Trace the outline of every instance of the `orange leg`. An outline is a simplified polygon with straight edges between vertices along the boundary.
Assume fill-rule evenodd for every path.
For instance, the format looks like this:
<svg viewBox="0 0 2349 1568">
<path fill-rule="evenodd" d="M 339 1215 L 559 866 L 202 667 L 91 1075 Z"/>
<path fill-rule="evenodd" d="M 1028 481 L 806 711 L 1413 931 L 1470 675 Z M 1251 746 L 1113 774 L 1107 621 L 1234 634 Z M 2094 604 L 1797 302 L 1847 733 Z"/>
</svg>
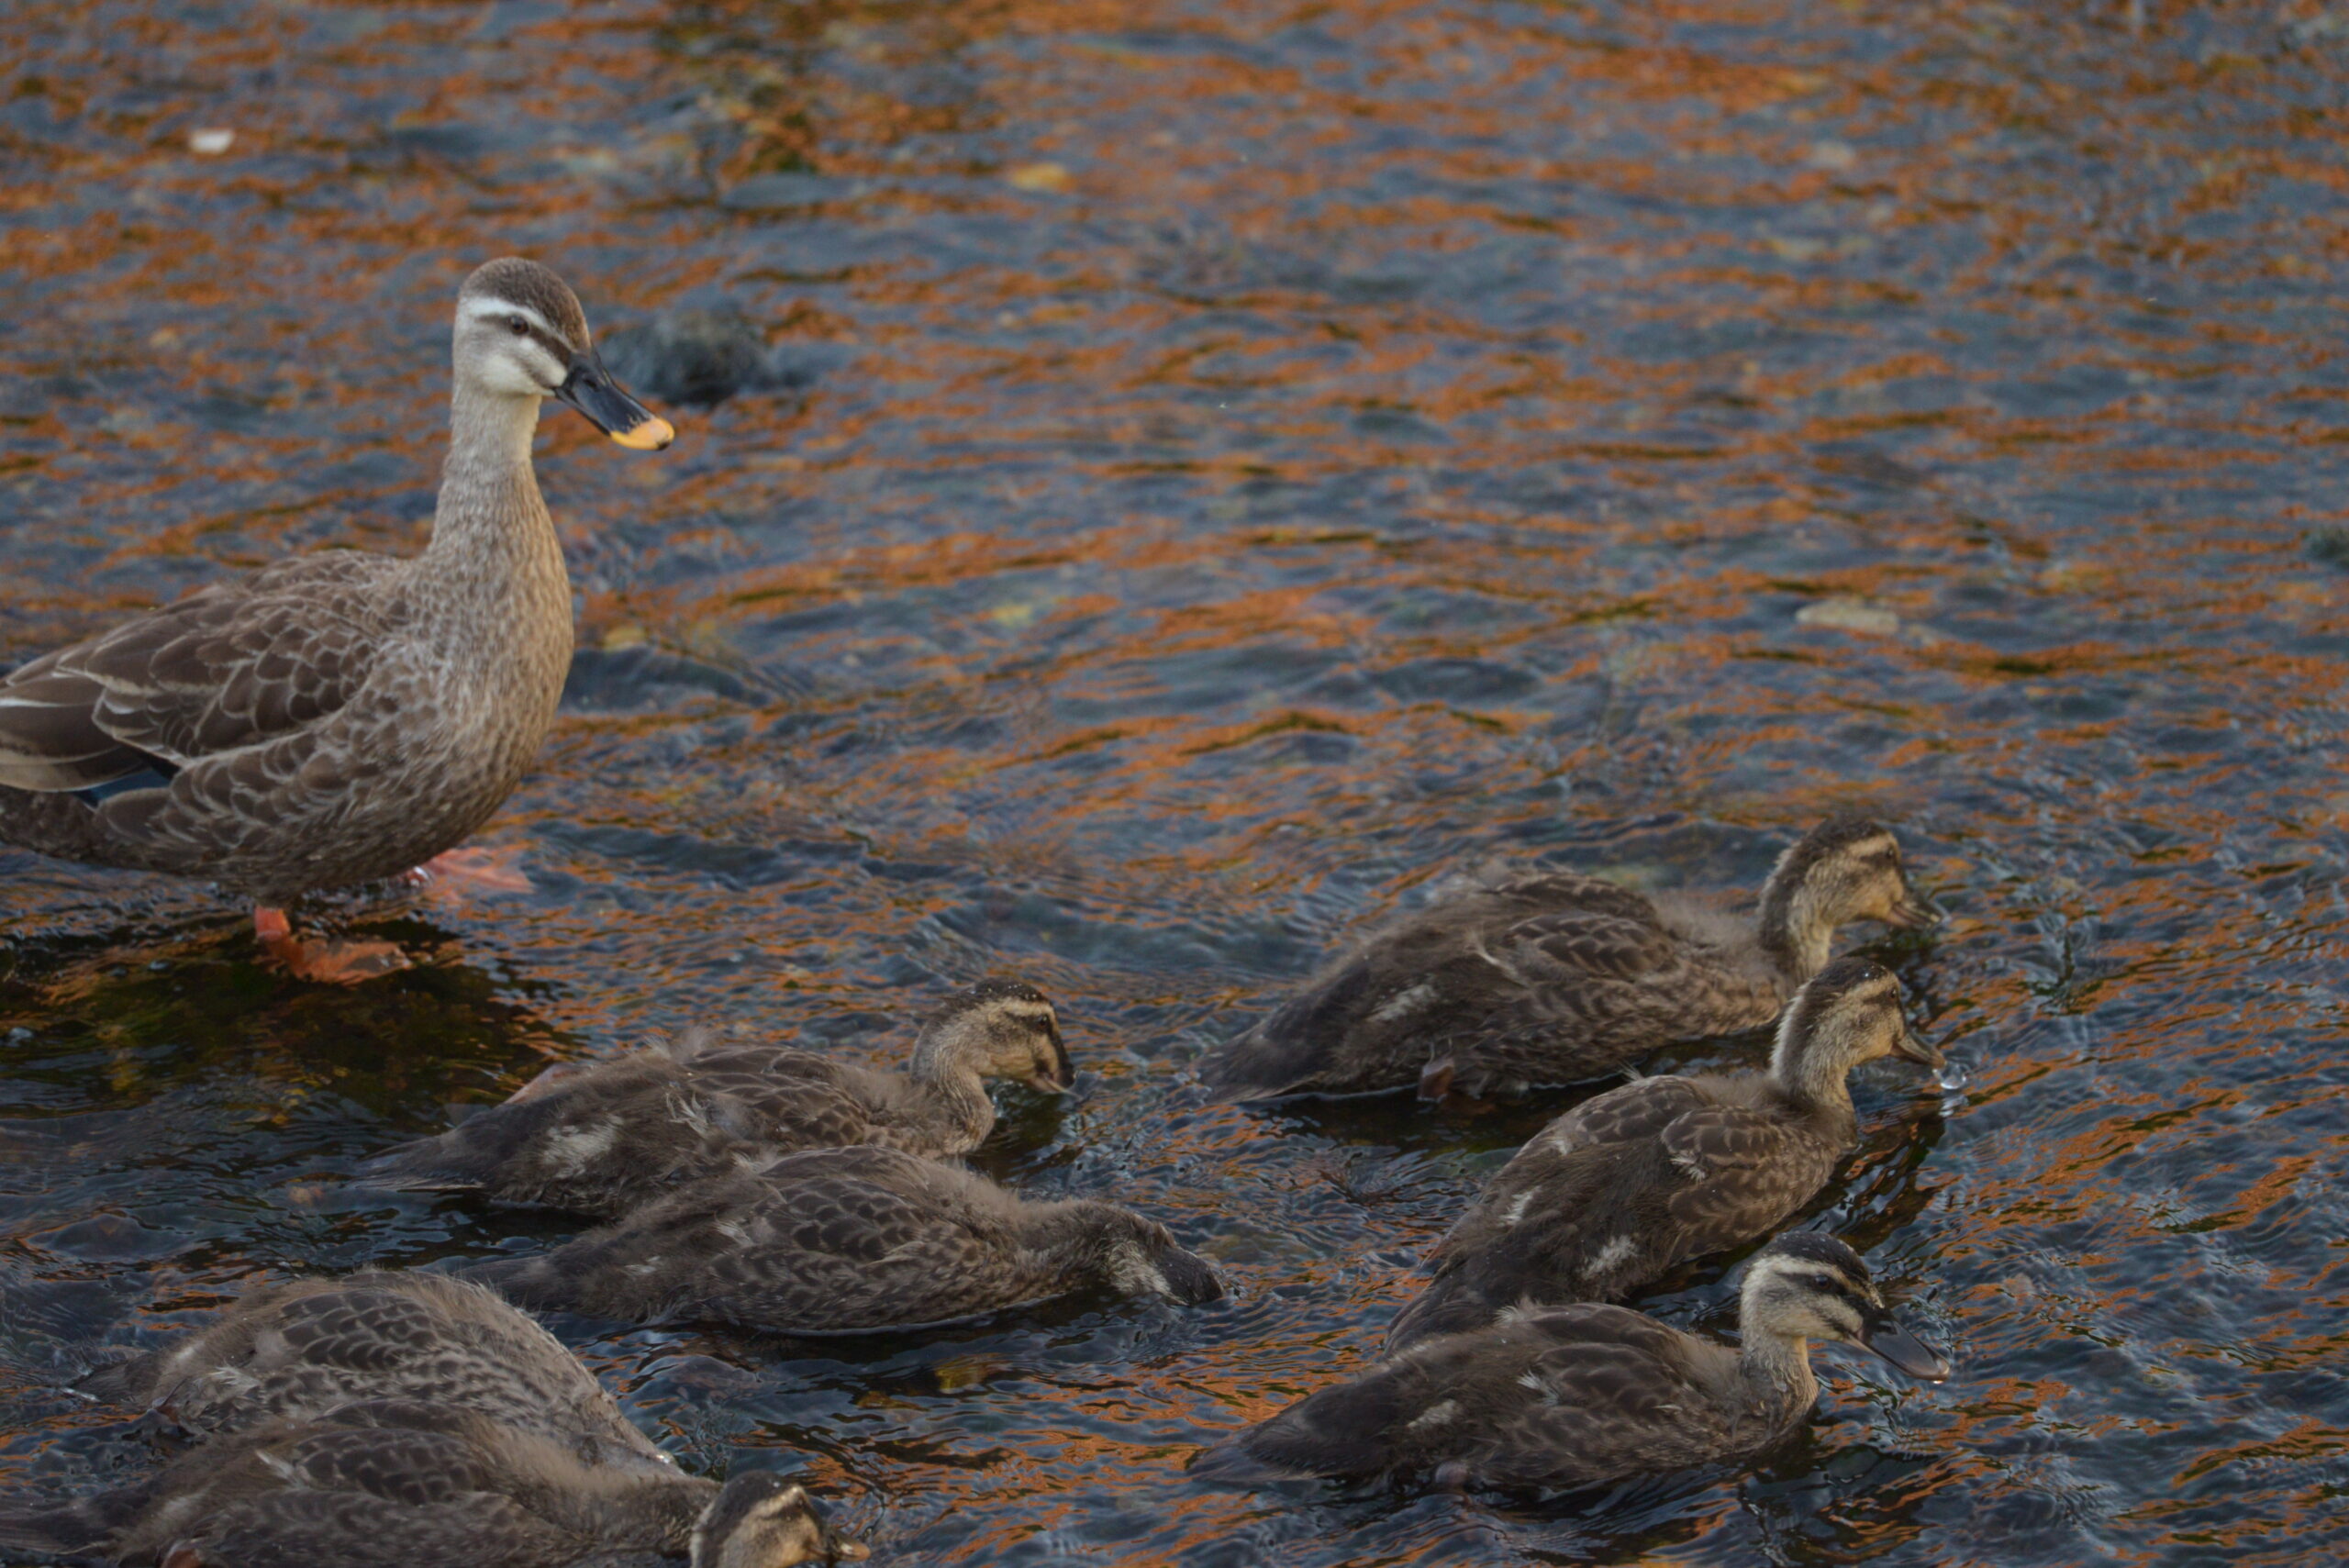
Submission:
<svg viewBox="0 0 2349 1568">
<path fill-rule="evenodd" d="M 396 944 L 382 941 L 302 941 L 293 936 L 290 921 L 283 910 L 264 906 L 254 909 L 254 932 L 266 954 L 298 978 L 324 984 L 353 984 L 409 967 L 411 962 Z"/>
</svg>

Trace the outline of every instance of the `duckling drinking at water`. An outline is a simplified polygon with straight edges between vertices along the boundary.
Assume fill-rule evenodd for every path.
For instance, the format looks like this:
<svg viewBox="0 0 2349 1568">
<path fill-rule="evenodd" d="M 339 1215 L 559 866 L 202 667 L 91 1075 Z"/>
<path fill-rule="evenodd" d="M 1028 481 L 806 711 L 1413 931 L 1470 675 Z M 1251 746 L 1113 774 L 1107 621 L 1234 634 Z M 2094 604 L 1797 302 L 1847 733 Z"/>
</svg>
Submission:
<svg viewBox="0 0 2349 1568">
<path fill-rule="evenodd" d="M 1896 838 L 1875 822 L 1839 817 L 1821 825 L 1779 858 L 1751 927 L 1683 897 L 1644 895 L 1585 875 L 1554 873 L 1486 882 L 1377 931 L 1265 1019 L 1203 1061 L 1199 1074 L 1219 1101 L 1373 1092 L 1417 1084 L 1425 1097 L 1487 1097 L 1598 1076 L 1667 1043 L 1759 1028 L 1776 1018 L 1793 991 L 1826 965 L 1838 928 L 1865 918 L 1908 929 L 1933 919 L 1908 885 Z"/>
<path fill-rule="evenodd" d="M 465 1271 L 522 1306 L 646 1324 L 694 1320 L 805 1334 L 840 1334 L 929 1326 L 1089 1289 L 1160 1296 L 1190 1306 L 1219 1299 L 1223 1286 L 1208 1263 L 1176 1245 L 1163 1228 L 1116 1205 L 1086 1199 L 1031 1203 L 970 1172 L 879 1146 L 804 1152 L 697 1183 L 538 1258 L 491 1261 Z"/>
<path fill-rule="evenodd" d="M 720 1485 L 680 1473 L 615 1469 L 585 1462 L 570 1447 L 468 1409 L 391 1399 L 348 1404 L 315 1419 L 283 1422 L 204 1443 L 146 1481 L 61 1506 L 0 1508 L 0 1548 L 98 1557 L 133 1568 L 603 1568 L 689 1555 L 693 1568 L 778 1568 L 863 1559 L 866 1549 L 837 1536 L 802 1488 L 767 1473 L 746 1473 Z"/>
<path fill-rule="evenodd" d="M 1429 1477 L 1448 1487 L 1577 1487 L 1653 1474 L 1710 1462 L 1742 1462 L 1768 1451 L 1801 1426 L 1819 1393 L 1808 1351 L 1812 1341 L 1860 1345 L 1912 1376 L 1937 1383 L 1949 1375 L 1948 1363 L 1894 1323 L 1860 1258 L 1844 1243 L 1819 1232 L 1793 1232 L 1772 1240 L 1749 1264 L 1740 1298 L 1740 1347 L 1732 1350 L 1620 1307 L 1590 1304 L 1512 1309 L 1489 1327 L 1421 1340 L 1351 1382 L 1323 1390 L 1206 1451 L 1192 1473 L 1224 1479 Z"/>
<path fill-rule="evenodd" d="M 236 1434 L 281 1421 L 316 1419 L 351 1402 L 393 1398 L 481 1414 L 510 1428 L 550 1439 L 586 1462 L 624 1468 L 668 1471 L 673 1462 L 622 1415 L 614 1400 L 579 1360 L 542 1327 L 487 1289 L 443 1275 L 378 1270 L 341 1278 L 280 1282 L 250 1290 L 216 1322 L 182 1340 L 96 1373 L 82 1385 L 96 1397 L 158 1408 L 191 1431 Z"/>
<path fill-rule="evenodd" d="M 789 1151 L 873 1143 L 930 1157 L 968 1152 L 985 1140 L 996 1118 L 982 1080 L 1006 1078 L 1053 1094 L 1063 1093 L 1074 1080 L 1052 1005 L 1033 985 L 993 979 L 963 988 L 946 998 L 921 1028 L 907 1073 L 874 1071 L 783 1046 L 715 1043 L 703 1036 L 577 1070 L 553 1069 L 500 1106 L 481 1112 L 444 1134 L 399 1147 L 362 1164 L 362 1175 L 395 1188 L 480 1191 L 496 1200 L 614 1218 L 682 1184 Z"/>
<path fill-rule="evenodd" d="M 1423 1337 L 1479 1327 L 1516 1304 L 1617 1300 L 1686 1261 L 1769 1233 L 1818 1192 L 1856 1139 L 1856 1119 L 1845 1078 L 1853 1066 L 1891 1053 L 1936 1068 L 1943 1055 L 1907 1029 L 1898 979 L 1869 961 L 1844 957 L 1805 984 L 1786 1014 L 1767 1071 L 1720 1075 L 1648 1077 L 1595 1096 L 1554 1119 L 1498 1172 L 1431 1253 L 1436 1278 L 1397 1318 L 1386 1341 L 1389 1350 Z"/>
</svg>

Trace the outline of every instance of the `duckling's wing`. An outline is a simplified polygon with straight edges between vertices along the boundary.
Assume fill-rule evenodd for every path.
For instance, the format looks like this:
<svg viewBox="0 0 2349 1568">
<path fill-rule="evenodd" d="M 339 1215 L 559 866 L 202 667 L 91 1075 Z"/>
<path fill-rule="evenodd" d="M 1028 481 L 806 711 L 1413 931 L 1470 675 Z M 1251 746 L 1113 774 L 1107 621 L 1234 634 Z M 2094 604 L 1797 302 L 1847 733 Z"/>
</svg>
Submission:
<svg viewBox="0 0 2349 1568">
<path fill-rule="evenodd" d="M 772 1148 L 786 1151 L 845 1147 L 863 1143 L 873 1134 L 875 1106 L 864 1081 L 873 1075 L 860 1068 L 795 1049 L 759 1047 L 716 1051 L 695 1062 L 692 1080 L 751 1109 L 760 1124 L 762 1140 Z"/>
<path fill-rule="evenodd" d="M 1711 1106 L 1677 1118 L 1658 1137 L 1672 1179 L 1663 1200 L 1681 1240 L 1676 1256 L 1693 1257 L 1764 1234 L 1815 1194 L 1832 1172 L 1835 1153 L 1804 1127 L 1766 1111 L 1733 1106 Z"/>
<path fill-rule="evenodd" d="M 420 1505 L 451 1501 L 465 1495 L 497 1490 L 501 1473 L 470 1440 L 449 1433 L 397 1428 L 331 1428 L 305 1430 L 264 1445 L 270 1467 L 289 1485 L 313 1490 L 362 1492 L 395 1502 Z"/>
<path fill-rule="evenodd" d="M 249 578 L 213 585 L 91 639 L 36 660 L 0 681 L 0 785 L 43 792 L 87 788 L 157 767 L 182 768 L 298 732 L 342 708 L 371 673 L 385 620 L 373 591 L 400 562 L 355 551 L 330 551 L 284 562 Z"/>
<path fill-rule="evenodd" d="M 1489 1454 L 1478 1467 L 1481 1478 L 1495 1485 L 1581 1485 L 1677 1467 L 1711 1457 L 1723 1442 L 1721 1418 L 1701 1383 L 1691 1373 L 1689 1338 L 1640 1313 L 1612 1306 L 1584 1306 L 1542 1315 L 1556 1345 L 1535 1357 L 1520 1381 L 1527 1396 L 1492 1422 Z"/>
<path fill-rule="evenodd" d="M 544 1073 L 502 1105 L 484 1108 L 442 1134 L 396 1147 L 361 1163 L 360 1174 L 377 1184 L 406 1190 L 481 1190 L 498 1201 L 598 1215 L 617 1214 L 674 1184 L 720 1169 L 729 1151 L 757 1137 L 761 1122 L 751 1110 L 720 1093 L 701 1091 L 688 1083 L 688 1071 L 663 1051 L 647 1051 L 577 1068 L 550 1081 Z"/>
<path fill-rule="evenodd" d="M 1508 1244 L 1512 1233 L 1532 1211 L 1569 1204 L 1606 1171 L 1585 1157 L 1589 1151 L 1629 1145 L 1657 1137 L 1680 1118 L 1709 1103 L 1696 1080 L 1661 1075 L 1642 1079 L 1594 1097 L 1561 1115 L 1530 1140 L 1497 1172 L 1427 1257 L 1427 1264 L 1441 1271 L 1447 1261 Z"/>
<path fill-rule="evenodd" d="M 1514 962 L 1530 984 L 1555 984 L 1577 977 L 1631 982 L 1671 970 L 1680 962 L 1677 943 L 1643 903 L 1637 917 L 1611 910 L 1576 908 L 1546 912 L 1510 926 L 1497 944 L 1497 956 Z"/>
<path fill-rule="evenodd" d="M 491 1568 L 573 1561 L 580 1542 L 502 1495 L 473 1494 L 429 1505 L 407 1505 L 360 1491 L 285 1491 L 246 1499 L 195 1524 L 189 1535 L 161 1554 L 164 1568 Z"/>
</svg>

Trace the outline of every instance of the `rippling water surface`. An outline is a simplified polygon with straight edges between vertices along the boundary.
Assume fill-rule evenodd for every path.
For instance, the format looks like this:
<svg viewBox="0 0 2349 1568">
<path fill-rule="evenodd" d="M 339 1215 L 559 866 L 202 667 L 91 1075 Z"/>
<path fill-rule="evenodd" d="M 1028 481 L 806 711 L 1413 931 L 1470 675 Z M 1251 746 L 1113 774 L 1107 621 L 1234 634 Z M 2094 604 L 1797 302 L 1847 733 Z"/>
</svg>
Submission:
<svg viewBox="0 0 2349 1568">
<path fill-rule="evenodd" d="M 0 657 L 23 658 L 227 572 L 327 544 L 411 549 L 431 510 L 454 284 L 480 259 L 522 250 L 564 271 L 607 333 L 673 306 L 734 305 L 767 332 L 784 384 L 696 412 L 663 457 L 619 452 L 557 409 L 539 461 L 580 585 L 581 660 L 544 763 L 482 839 L 521 858 L 532 894 L 346 898 L 314 910 L 437 959 L 349 994 L 262 969 L 238 908 L 202 888 L 0 854 L 1 1481 L 86 1487 L 150 1454 L 58 1386 L 96 1345 L 160 1336 L 261 1277 L 535 1247 L 562 1225 L 348 1188 L 352 1162 L 567 1059 L 692 1020 L 744 1020 L 882 1062 L 948 983 L 1016 971 L 1059 998 L 1083 1077 L 1071 1103 L 1012 1096 L 982 1166 L 1034 1192 L 1124 1196 L 1229 1271 L 1234 1299 L 1205 1310 L 1079 1303 L 940 1335 L 843 1345 L 560 1325 L 685 1464 L 802 1467 L 886 1561 L 948 1562 L 2303 1563 L 2349 1553 L 2349 1205 L 2343 1189 L 2344 476 L 2349 12 L 2284 3 L 1907 0 L 854 0 L 332 5 L 19 0 L 0 21 Z M 1857 1242 L 1960 1373 L 1929 1389 L 1833 1352 L 1818 1424 L 1768 1464 L 1570 1505 L 1212 1490 L 1184 1474 L 1196 1446 L 1361 1364 L 1463 1195 L 1566 1095 L 1464 1120 L 1400 1104 L 1202 1108 L 1187 1071 L 1351 931 L 1487 858 L 1538 857 L 1649 884 L 1751 890 L 1791 836 L 1839 806 L 1893 821 L 1950 919 L 1931 940 L 1877 944 L 1973 1082 L 1937 1101 L 1894 1066 L 1861 1074 L 1865 1145 L 1813 1217 Z M 1675 1321 L 1727 1330 L 1723 1271 L 1701 1269 L 1648 1304 Z"/>
</svg>

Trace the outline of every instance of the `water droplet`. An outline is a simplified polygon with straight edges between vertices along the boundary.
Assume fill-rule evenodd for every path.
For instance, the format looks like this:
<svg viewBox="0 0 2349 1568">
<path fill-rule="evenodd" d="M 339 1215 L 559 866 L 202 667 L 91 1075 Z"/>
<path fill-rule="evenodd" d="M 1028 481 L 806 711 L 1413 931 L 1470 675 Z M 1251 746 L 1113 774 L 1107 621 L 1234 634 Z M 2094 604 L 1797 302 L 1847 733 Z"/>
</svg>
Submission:
<svg viewBox="0 0 2349 1568">
<path fill-rule="evenodd" d="M 1954 1060 L 1945 1062 L 1936 1073 L 1935 1081 L 1943 1091 L 1961 1091 L 1970 1084 L 1971 1076 L 1969 1069 L 1963 1063 Z"/>
</svg>

